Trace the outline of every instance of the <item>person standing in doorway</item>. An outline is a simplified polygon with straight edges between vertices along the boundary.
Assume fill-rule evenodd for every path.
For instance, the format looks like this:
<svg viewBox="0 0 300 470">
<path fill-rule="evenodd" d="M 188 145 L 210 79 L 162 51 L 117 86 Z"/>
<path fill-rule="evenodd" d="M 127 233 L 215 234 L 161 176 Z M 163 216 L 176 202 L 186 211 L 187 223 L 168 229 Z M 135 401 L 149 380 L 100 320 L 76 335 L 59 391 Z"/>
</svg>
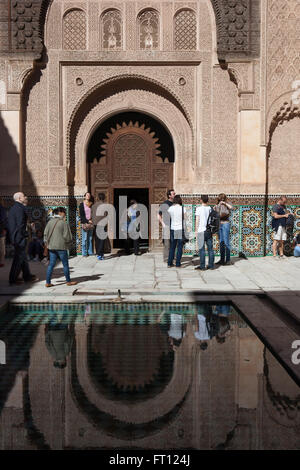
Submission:
<svg viewBox="0 0 300 470">
<path fill-rule="evenodd" d="M 7 215 L 6 210 L 1 203 L 3 202 L 0 198 L 0 267 L 4 267 L 5 255 L 5 245 L 6 241 L 7 225 Z"/>
<path fill-rule="evenodd" d="M 139 224 L 136 223 L 136 219 L 140 216 L 140 212 L 138 209 L 138 204 L 136 200 L 132 199 L 130 202 L 130 206 L 127 210 L 127 227 L 128 225 L 127 232 L 126 247 L 125 251 L 128 256 L 130 253 L 130 249 L 131 241 L 132 239 L 134 251 L 134 255 L 139 256 L 139 245 L 140 235 L 139 233 L 140 229 Z"/>
<path fill-rule="evenodd" d="M 171 218 L 170 243 L 170 247 L 168 261 L 168 268 L 172 267 L 175 254 L 176 247 L 177 247 L 176 260 L 176 267 L 181 267 L 181 262 L 183 247 L 184 225 L 184 218 L 185 210 L 182 205 L 182 200 L 179 195 L 175 195 L 173 201 L 173 205 L 167 210 Z"/>
<path fill-rule="evenodd" d="M 104 204 L 105 198 L 105 194 L 103 193 L 99 193 L 98 196 L 98 202 L 95 203 L 92 207 L 92 222 L 94 227 L 95 237 L 95 241 L 97 257 L 98 260 L 104 260 L 104 254 L 105 238 L 103 237 L 99 237 L 99 234 L 97 234 L 97 224 L 101 222 L 106 216 L 107 218 L 108 212 L 106 211 L 105 210 L 104 215 L 97 215 L 98 209 L 100 206 Z M 104 229 L 105 232 L 107 232 L 107 224 Z"/>
<path fill-rule="evenodd" d="M 168 210 L 173 204 L 175 193 L 174 189 L 169 189 L 167 192 L 167 198 L 159 208 L 158 219 L 162 227 L 162 236 L 164 248 L 163 253 L 163 261 L 168 262 L 170 247 L 170 216 Z"/>
<path fill-rule="evenodd" d="M 208 204 L 208 195 L 201 195 L 201 206 L 197 207 L 196 212 L 196 222 L 197 240 L 199 252 L 200 261 L 200 265 L 194 269 L 205 270 L 205 244 L 206 244 L 208 252 L 209 261 L 207 269 L 214 269 L 214 261 L 213 240 L 211 231 L 207 227 L 208 219 L 212 209 Z"/>
<path fill-rule="evenodd" d="M 284 258 L 284 243 L 287 239 L 286 225 L 289 214 L 286 210 L 287 197 L 281 196 L 277 202 L 272 209 L 272 227 L 274 234 L 272 249 L 273 253 L 274 259 L 278 259 L 277 256 L 279 250 L 280 259 Z"/>
<path fill-rule="evenodd" d="M 220 265 L 230 265 L 230 216 L 233 206 L 227 201 L 227 197 L 224 193 L 220 193 L 218 197 L 218 202 L 214 209 L 220 216 L 219 240 L 220 246 L 220 260 L 215 264 Z"/>
<path fill-rule="evenodd" d="M 93 231 L 92 214 L 93 196 L 87 191 L 84 196 L 84 200 L 79 206 L 80 218 L 82 230 L 82 255 L 85 257 L 93 255 Z"/>
<path fill-rule="evenodd" d="M 14 194 L 13 198 L 15 202 L 8 214 L 8 227 L 10 240 L 14 247 L 14 256 L 9 275 L 9 284 L 20 284 L 24 282 L 35 282 L 39 280 L 36 276 L 31 274 L 28 263 L 26 251 L 28 238 L 27 225 L 28 217 L 26 208 L 28 201 L 27 197 L 21 191 Z M 17 278 L 22 270 L 23 276 L 23 280 Z"/>
<path fill-rule="evenodd" d="M 53 287 L 51 280 L 53 270 L 58 259 L 60 259 L 62 263 L 67 285 L 72 286 L 77 284 L 76 280 L 71 282 L 68 259 L 68 251 L 72 238 L 71 230 L 66 220 L 66 210 L 62 206 L 53 210 L 53 216 L 46 225 L 44 233 L 44 241 L 46 244 L 49 251 L 49 255 L 50 261 L 47 270 L 46 282 L 45 287 Z"/>
</svg>

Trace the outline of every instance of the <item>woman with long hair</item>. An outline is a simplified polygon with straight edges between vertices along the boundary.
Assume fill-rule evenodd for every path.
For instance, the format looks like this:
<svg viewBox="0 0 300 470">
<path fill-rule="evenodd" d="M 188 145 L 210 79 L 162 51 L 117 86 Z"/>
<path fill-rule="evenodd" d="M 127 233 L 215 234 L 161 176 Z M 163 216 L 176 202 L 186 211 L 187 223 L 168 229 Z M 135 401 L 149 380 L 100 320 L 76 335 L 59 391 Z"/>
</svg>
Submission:
<svg viewBox="0 0 300 470">
<path fill-rule="evenodd" d="M 86 257 L 93 254 L 93 226 L 92 219 L 91 208 L 93 204 L 93 198 L 90 192 L 86 192 L 84 196 L 84 200 L 79 206 L 80 217 L 82 229 L 82 256 Z"/>
<path fill-rule="evenodd" d="M 219 239 L 220 245 L 220 260 L 215 264 L 219 265 L 223 265 L 230 264 L 230 216 L 233 206 L 227 201 L 227 197 L 224 193 L 220 193 L 218 197 L 218 203 L 214 208 L 218 213 L 220 217 Z"/>
</svg>

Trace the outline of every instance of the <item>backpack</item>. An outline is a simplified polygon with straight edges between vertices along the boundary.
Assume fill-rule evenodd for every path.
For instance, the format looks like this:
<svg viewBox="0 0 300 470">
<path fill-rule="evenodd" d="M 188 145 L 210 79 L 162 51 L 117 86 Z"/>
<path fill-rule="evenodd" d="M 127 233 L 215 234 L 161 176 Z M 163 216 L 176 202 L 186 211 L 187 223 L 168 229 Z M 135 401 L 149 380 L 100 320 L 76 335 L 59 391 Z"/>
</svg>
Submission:
<svg viewBox="0 0 300 470">
<path fill-rule="evenodd" d="M 218 212 L 216 210 L 212 209 L 211 208 L 207 221 L 207 225 L 206 230 L 208 230 L 213 234 L 217 233 L 219 232 L 220 224 L 220 216 Z"/>
<path fill-rule="evenodd" d="M 286 222 L 286 226 L 292 226 L 290 227 L 294 228 L 295 217 L 294 216 L 292 213 L 290 213 L 287 218 Z"/>
</svg>

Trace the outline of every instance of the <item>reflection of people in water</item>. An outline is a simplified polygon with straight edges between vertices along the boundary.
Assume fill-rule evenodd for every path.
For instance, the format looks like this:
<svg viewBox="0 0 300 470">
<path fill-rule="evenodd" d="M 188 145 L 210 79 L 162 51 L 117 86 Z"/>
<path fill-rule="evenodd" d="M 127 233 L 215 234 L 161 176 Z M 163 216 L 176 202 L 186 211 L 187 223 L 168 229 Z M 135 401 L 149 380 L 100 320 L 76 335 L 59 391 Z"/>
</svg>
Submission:
<svg viewBox="0 0 300 470">
<path fill-rule="evenodd" d="M 74 334 L 69 330 L 69 324 L 62 323 L 63 316 L 59 316 L 58 314 L 54 314 L 51 318 L 48 324 L 45 329 L 45 340 L 46 346 L 50 354 L 54 359 L 53 363 L 54 367 L 62 369 L 66 367 L 66 359 L 71 350 L 73 339 Z"/>
<path fill-rule="evenodd" d="M 30 351 L 35 341 L 38 328 L 38 324 L 33 324 L 29 322 L 25 322 L 17 321 L 12 328 L 8 328 L 16 320 L 14 312 L 10 314 L 4 315 L 0 323 L 1 331 L 0 339 L 6 344 L 6 363 L 0 365 L 0 415 L 10 392 L 18 379 L 25 379 L 27 375 L 30 362 Z"/>
<path fill-rule="evenodd" d="M 230 313 L 230 305 L 226 304 L 221 304 L 223 305 L 216 305 L 215 309 L 215 313 L 220 316 L 224 316 L 224 317 L 229 315 Z"/>
<path fill-rule="evenodd" d="M 162 331 L 168 334 L 168 340 L 171 347 L 175 352 L 180 345 L 186 333 L 186 325 L 183 316 L 179 314 L 170 313 L 163 310 L 159 316 L 157 320 Z"/>
<path fill-rule="evenodd" d="M 193 321 L 194 327 L 194 334 L 195 338 L 199 341 L 200 345 L 200 349 L 204 351 L 207 349 L 208 345 L 207 341 L 211 339 L 211 329 L 208 320 L 212 313 L 212 309 L 210 305 L 203 305 L 198 310 L 199 313 L 195 316 Z"/>
<path fill-rule="evenodd" d="M 230 324 L 228 318 L 223 316 L 219 316 L 219 330 L 217 335 L 216 336 L 216 341 L 221 344 L 225 342 L 226 338 L 228 335 L 231 329 L 230 328 Z"/>
<path fill-rule="evenodd" d="M 194 323 L 194 329 L 195 327 L 194 335 L 196 339 L 200 342 L 200 348 L 203 350 L 207 350 L 208 345 L 207 341 L 215 337 L 218 343 L 224 343 L 227 335 L 230 330 L 230 324 L 228 318 L 227 318 L 230 313 L 230 305 L 218 305 L 214 308 L 209 305 L 204 305 L 198 308 L 199 313 L 195 316 Z"/>
</svg>

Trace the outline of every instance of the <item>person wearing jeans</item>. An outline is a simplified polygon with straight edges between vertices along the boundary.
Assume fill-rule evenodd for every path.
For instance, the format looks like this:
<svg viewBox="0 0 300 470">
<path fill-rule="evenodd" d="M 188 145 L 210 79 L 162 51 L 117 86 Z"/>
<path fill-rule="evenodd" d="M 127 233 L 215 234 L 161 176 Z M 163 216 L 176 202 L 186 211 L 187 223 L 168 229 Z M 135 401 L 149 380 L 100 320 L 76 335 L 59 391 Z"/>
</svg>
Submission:
<svg viewBox="0 0 300 470">
<path fill-rule="evenodd" d="M 46 282 L 47 288 L 51 283 L 51 278 L 53 270 L 56 264 L 57 260 L 59 260 L 62 262 L 63 266 L 64 275 L 66 279 L 67 284 L 71 283 L 69 267 L 68 260 L 68 254 L 67 250 L 49 250 L 49 259 L 50 257 L 49 264 L 47 269 L 47 273 Z"/>
<path fill-rule="evenodd" d="M 230 264 L 230 216 L 233 206 L 227 202 L 227 197 L 224 193 L 220 193 L 218 197 L 218 202 L 214 209 L 220 216 L 219 241 L 220 245 L 220 260 L 215 264 L 219 265 L 223 265 Z"/>
<path fill-rule="evenodd" d="M 84 201 L 79 205 L 79 209 L 80 217 L 82 228 L 82 256 L 86 257 L 93 254 L 93 233 L 92 214 L 93 196 L 87 191 L 84 196 Z"/>
<path fill-rule="evenodd" d="M 180 267 L 181 266 L 181 262 L 183 247 L 183 239 L 182 230 L 172 230 L 171 228 L 170 235 L 170 246 L 168 262 L 168 267 L 174 266 L 173 265 L 173 261 L 175 254 L 176 247 L 177 247 L 176 258 L 176 267 Z"/>
<path fill-rule="evenodd" d="M 229 221 L 221 223 L 220 224 L 219 232 L 220 252 L 220 258 L 221 263 L 219 264 L 229 264 L 230 262 L 230 225 L 231 225 Z"/>
<path fill-rule="evenodd" d="M 208 204 L 208 195 L 201 195 L 201 206 L 197 207 L 196 212 L 196 220 L 197 238 L 199 253 L 200 261 L 200 265 L 195 268 L 196 269 L 205 270 L 205 243 L 208 251 L 209 264 L 208 262 L 208 269 L 214 269 L 214 259 L 213 242 L 212 235 L 211 231 L 207 229 L 207 225 L 209 216 L 212 208 Z"/>
<path fill-rule="evenodd" d="M 72 236 L 70 228 L 68 224 L 65 220 L 66 212 L 62 206 L 53 210 L 53 218 L 47 223 L 44 234 L 44 240 L 48 248 L 50 261 L 47 270 L 46 282 L 45 287 L 53 287 L 51 280 L 53 270 L 58 259 L 60 259 L 62 263 L 67 285 L 70 286 L 77 284 L 77 282 L 71 281 L 70 276 L 68 260 L 68 246 L 72 240 Z"/>
<path fill-rule="evenodd" d="M 175 195 L 173 201 L 173 205 L 167 210 L 171 218 L 170 243 L 170 247 L 168 261 L 168 267 L 172 267 L 176 248 L 177 246 L 176 263 L 176 267 L 181 267 L 181 262 L 183 247 L 183 240 L 184 220 L 184 216 L 185 210 L 182 206 L 182 200 L 179 195 Z"/>
<path fill-rule="evenodd" d="M 197 238 L 198 240 L 200 263 L 199 269 L 201 270 L 205 270 L 205 245 L 206 243 L 208 254 L 208 269 L 213 269 L 214 267 L 214 258 L 213 241 L 212 234 L 208 231 L 204 231 L 206 232 L 199 233 Z"/>
</svg>

